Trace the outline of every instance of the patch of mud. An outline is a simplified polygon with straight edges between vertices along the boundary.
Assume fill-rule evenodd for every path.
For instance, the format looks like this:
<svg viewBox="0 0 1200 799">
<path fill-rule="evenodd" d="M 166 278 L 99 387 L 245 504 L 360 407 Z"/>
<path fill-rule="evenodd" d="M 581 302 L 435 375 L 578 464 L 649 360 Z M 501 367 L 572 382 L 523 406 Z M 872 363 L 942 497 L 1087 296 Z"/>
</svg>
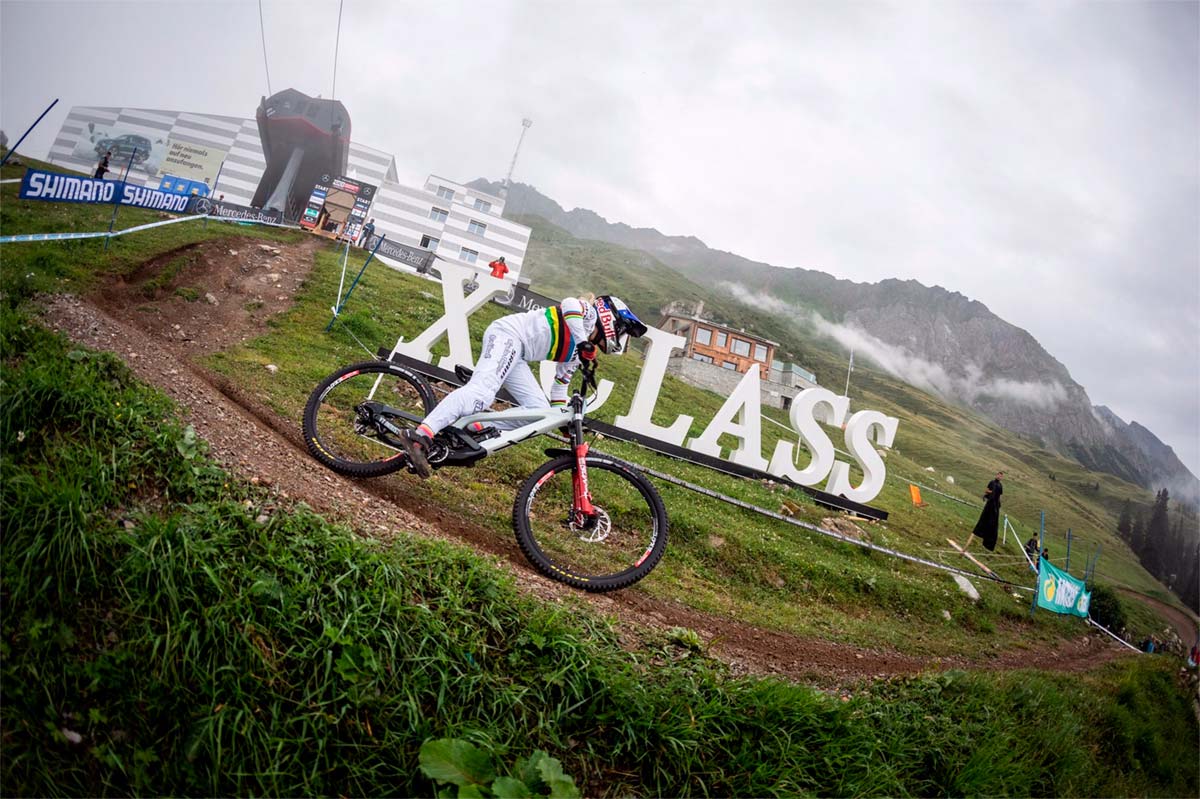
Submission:
<svg viewBox="0 0 1200 799">
<path fill-rule="evenodd" d="M 180 405 L 184 417 L 211 446 L 212 453 L 231 473 L 269 487 L 279 502 L 303 501 L 330 519 L 351 524 L 360 535 L 387 542 L 402 531 L 459 542 L 494 556 L 497 564 L 513 574 L 521 590 L 552 602 L 584 603 L 616 620 L 623 641 L 638 641 L 649 632 L 681 627 L 697 631 L 708 653 L 728 663 L 735 673 L 776 676 L 826 686 L 948 668 L 1041 668 L 1065 670 L 1090 668 L 1128 652 L 1113 642 L 1092 636 L 1063 642 L 1053 650 L 983 653 L 977 658 L 924 658 L 767 630 L 651 597 L 637 588 L 606 595 L 585 594 L 541 577 L 526 563 L 513 539 L 472 524 L 463 514 L 427 504 L 422 483 L 398 477 L 352 482 L 329 471 L 308 456 L 303 446 L 297 420 L 282 418 L 228 381 L 197 366 L 194 359 L 264 332 L 268 317 L 286 309 L 311 270 L 314 254 L 324 243 L 314 239 L 298 245 L 278 245 L 279 253 L 262 249 L 260 240 L 210 241 L 182 248 L 149 262 L 128 278 L 105 286 L 87 301 L 60 295 L 48 300 L 46 322 L 83 345 L 118 354 L 140 379 L 163 390 Z M 180 288 L 196 290 L 198 297 L 191 300 Z"/>
<path fill-rule="evenodd" d="M 242 237 L 192 243 L 149 260 L 130 275 L 100 287 L 90 299 L 114 318 L 127 320 L 161 340 L 180 346 L 190 357 L 224 349 L 261 333 L 265 320 L 289 308 L 297 292 L 312 270 L 315 254 L 325 242 L 312 238 L 291 247 Z"/>
</svg>

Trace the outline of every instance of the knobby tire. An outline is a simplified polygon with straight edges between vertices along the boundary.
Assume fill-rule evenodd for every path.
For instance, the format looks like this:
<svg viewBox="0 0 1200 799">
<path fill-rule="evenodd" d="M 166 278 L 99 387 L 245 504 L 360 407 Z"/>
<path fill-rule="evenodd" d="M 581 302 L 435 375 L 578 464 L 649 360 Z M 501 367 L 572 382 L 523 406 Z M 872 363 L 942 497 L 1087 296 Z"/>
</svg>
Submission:
<svg viewBox="0 0 1200 799">
<path fill-rule="evenodd" d="M 589 532 L 570 529 L 565 523 L 570 509 L 576 460 L 573 455 L 563 455 L 544 463 L 523 484 L 514 503 L 513 524 L 518 544 L 529 561 L 545 576 L 573 587 L 592 592 L 614 591 L 636 583 L 654 569 L 665 552 L 668 530 L 667 516 L 661 497 L 646 477 L 627 464 L 602 455 L 587 455 L 586 460 L 593 504 L 604 511 L 612 525 L 606 537 L 599 541 L 586 541 Z"/>
<path fill-rule="evenodd" d="M 397 471 L 407 465 L 406 457 L 372 431 L 356 431 L 354 407 L 368 397 L 421 419 L 437 405 L 432 390 L 423 376 L 385 360 L 348 365 L 331 374 L 314 389 L 305 407 L 302 426 L 305 444 L 312 457 L 337 473 L 352 477 L 376 477 Z M 399 428 L 415 428 L 415 421 L 397 416 L 390 420 Z"/>
</svg>

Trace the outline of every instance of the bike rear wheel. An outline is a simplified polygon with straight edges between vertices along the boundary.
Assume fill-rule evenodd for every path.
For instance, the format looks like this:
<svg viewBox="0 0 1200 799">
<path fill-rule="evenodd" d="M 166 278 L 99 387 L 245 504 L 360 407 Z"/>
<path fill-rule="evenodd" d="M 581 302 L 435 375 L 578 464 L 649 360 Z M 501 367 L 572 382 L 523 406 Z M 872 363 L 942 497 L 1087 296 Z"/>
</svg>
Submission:
<svg viewBox="0 0 1200 799">
<path fill-rule="evenodd" d="M 432 391 L 423 376 L 390 362 L 379 361 L 355 364 L 342 368 L 325 379 L 311 394 L 303 414 L 303 430 L 306 447 L 317 460 L 338 473 L 355 477 L 375 477 L 404 468 L 407 461 L 398 444 L 398 431 L 414 428 L 436 405 Z"/>
<path fill-rule="evenodd" d="M 660 495 L 644 476 L 627 465 L 601 455 L 586 456 L 588 487 L 597 515 L 595 525 L 581 526 L 572 519 L 576 457 L 566 454 L 541 465 L 523 484 L 514 503 L 513 522 L 518 544 L 531 563 L 545 576 L 586 591 L 601 592 L 624 588 L 640 580 L 656 566 L 666 549 L 668 518 Z"/>
</svg>

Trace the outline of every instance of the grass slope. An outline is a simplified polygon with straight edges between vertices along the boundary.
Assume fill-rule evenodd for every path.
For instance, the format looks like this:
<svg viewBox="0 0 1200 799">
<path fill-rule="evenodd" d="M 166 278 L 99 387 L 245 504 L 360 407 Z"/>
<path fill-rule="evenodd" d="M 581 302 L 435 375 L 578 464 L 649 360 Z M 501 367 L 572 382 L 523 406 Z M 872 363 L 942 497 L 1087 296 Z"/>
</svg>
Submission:
<svg viewBox="0 0 1200 799">
<path fill-rule="evenodd" d="M 1004 510 L 1025 537 L 1038 531 L 1041 511 L 1045 511 L 1049 545 L 1055 562 L 1063 566 L 1067 552 L 1066 532 L 1072 530 L 1072 571 L 1081 575 L 1084 562 L 1102 545 L 1098 576 L 1107 581 L 1131 587 L 1179 606 L 1179 601 L 1149 574 L 1115 533 L 1117 518 L 1126 499 L 1149 514 L 1154 494 L 1106 473 L 1089 471 L 1077 462 L 1039 448 L 971 410 L 949 404 L 865 364 L 856 364 L 852 381 L 852 411 L 863 408 L 879 410 L 901 419 L 894 448 L 888 461 L 888 475 L 899 491 L 887 491 L 873 503 L 897 515 L 907 503 L 907 478 L 976 504 L 990 476 L 1002 468 L 1006 471 Z M 745 304 L 691 279 L 642 252 L 594 240 L 581 240 L 539 218 L 521 219 L 535 229 L 524 268 L 539 289 L 554 296 L 601 284 L 604 290 L 627 295 L 637 311 L 655 319 L 660 308 L 671 300 L 705 301 L 705 315 L 780 342 L 781 357 L 793 359 L 814 372 L 822 384 L 840 388 L 845 377 L 846 353 L 835 344 L 772 314 Z M 952 518 L 931 511 L 917 514 L 928 518 L 928 525 L 953 530 Z M 927 493 L 924 499 L 938 506 L 946 501 Z"/>
<path fill-rule="evenodd" d="M 0 670 L 4 795 L 429 795 L 434 789 L 417 767 L 420 744 L 437 737 L 463 738 L 508 763 L 540 747 L 560 759 L 588 795 L 1196 795 L 1195 720 L 1164 659 L 1138 657 L 1087 675 L 957 673 L 877 683 L 850 698 L 774 681 L 736 678 L 692 648 L 687 639 L 648 641 L 630 653 L 601 619 L 523 599 L 496 568 L 462 548 L 405 537 L 384 550 L 320 519 L 302 505 L 283 508 L 261 490 L 235 481 L 215 466 L 163 396 L 138 384 L 117 358 L 73 347 L 10 307 L 8 294 L 1 313 L 0 520 L 4 528 Z"/>
</svg>

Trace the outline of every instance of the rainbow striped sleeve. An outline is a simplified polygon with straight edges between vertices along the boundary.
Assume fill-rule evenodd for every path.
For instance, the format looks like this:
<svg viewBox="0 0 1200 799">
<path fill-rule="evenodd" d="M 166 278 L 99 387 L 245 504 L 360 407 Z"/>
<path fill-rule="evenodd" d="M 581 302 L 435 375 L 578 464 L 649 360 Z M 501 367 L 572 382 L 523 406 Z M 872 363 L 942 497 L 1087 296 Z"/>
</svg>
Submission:
<svg viewBox="0 0 1200 799">
<path fill-rule="evenodd" d="M 560 306 L 552 306 L 546 310 L 546 320 L 550 327 L 551 337 L 550 347 L 545 359 L 558 362 L 564 362 L 570 359 L 574 352 L 575 344 L 574 339 L 566 323 L 567 318 L 583 316 L 578 312 L 567 312 L 565 316 Z"/>
</svg>

